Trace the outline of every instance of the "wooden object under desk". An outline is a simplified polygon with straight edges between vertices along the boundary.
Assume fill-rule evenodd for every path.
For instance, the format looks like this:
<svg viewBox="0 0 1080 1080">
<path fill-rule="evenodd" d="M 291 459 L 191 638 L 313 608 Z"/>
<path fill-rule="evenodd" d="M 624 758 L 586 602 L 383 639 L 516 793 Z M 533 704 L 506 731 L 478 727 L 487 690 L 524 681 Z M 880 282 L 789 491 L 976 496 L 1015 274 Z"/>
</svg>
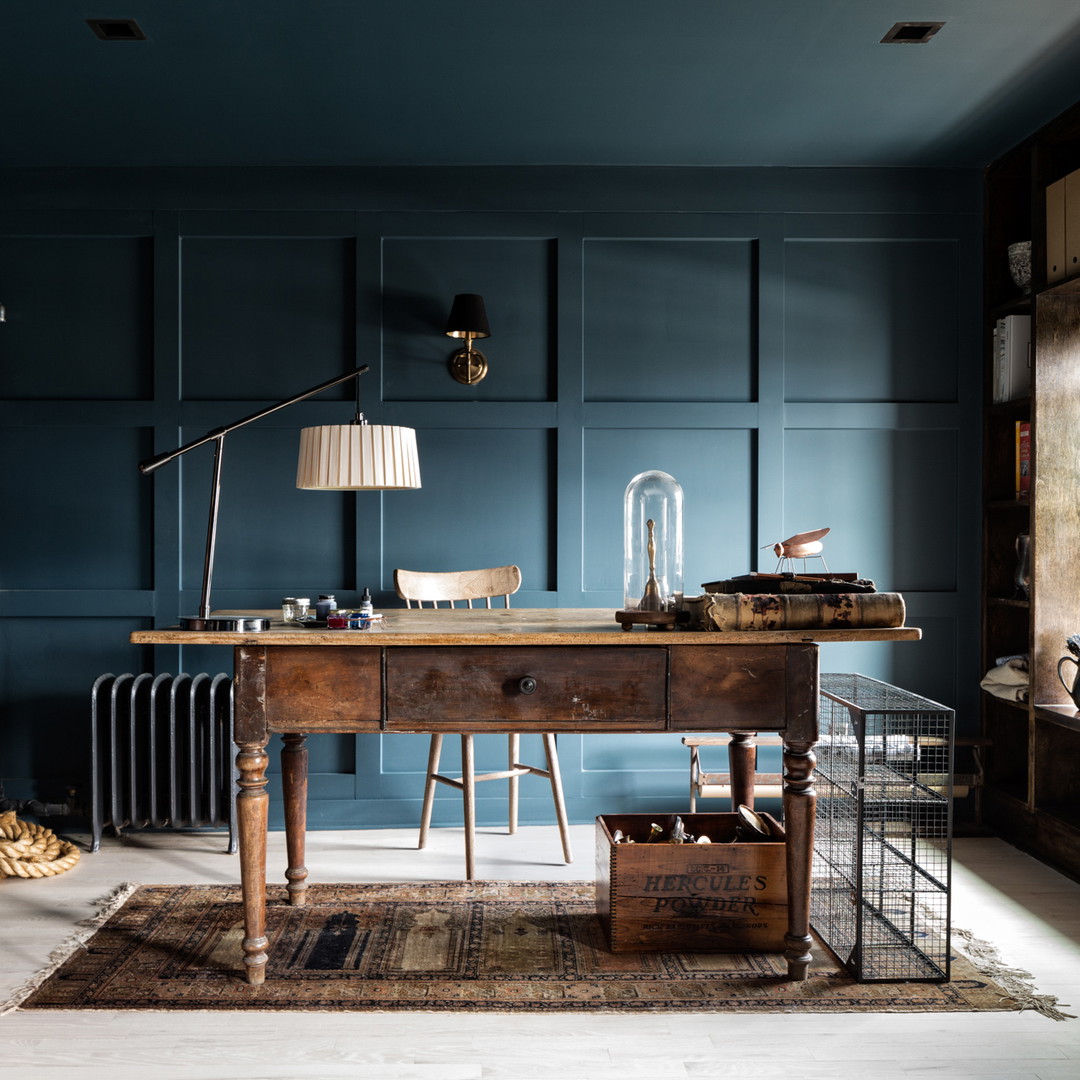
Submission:
<svg viewBox="0 0 1080 1080">
<path fill-rule="evenodd" d="M 136 644 L 214 644 L 234 647 L 235 736 L 239 777 L 238 813 L 244 921 L 243 951 L 248 982 L 264 981 L 268 946 L 265 930 L 268 737 L 275 732 L 285 736 L 282 777 L 289 867 L 285 872 L 290 903 L 303 905 L 307 883 L 304 855 L 307 773 L 306 735 L 313 732 L 552 731 L 576 732 L 731 731 L 739 735 L 765 730 L 783 735 L 788 921 L 784 940 L 789 980 L 806 979 L 810 956 L 809 902 L 814 814 L 813 748 L 818 736 L 818 642 L 919 640 L 918 628 L 730 632 L 624 632 L 607 608 L 386 611 L 382 624 L 365 631 L 312 630 L 280 623 L 261 633 L 160 630 L 134 632 L 129 639 Z M 749 796 L 750 771 L 740 778 L 740 789 Z M 531 693 L 522 693 L 522 679 L 536 681 Z"/>
<path fill-rule="evenodd" d="M 777 735 L 764 734 L 759 736 L 744 733 L 721 736 L 684 736 L 681 741 L 690 749 L 690 813 L 695 813 L 697 798 L 732 798 L 733 808 L 740 803 L 753 808 L 755 795 L 765 798 L 782 798 L 783 774 L 760 774 L 756 768 L 756 748 L 761 745 L 782 745 L 782 739 Z M 701 746 L 726 747 L 729 761 L 729 772 L 706 772 L 702 763 Z M 741 769 L 743 774 L 741 780 L 741 799 L 735 801 L 735 792 L 740 783 L 735 774 Z"/>
<path fill-rule="evenodd" d="M 739 767 L 752 770 L 752 779 L 743 779 L 743 785 L 750 784 L 749 797 L 740 801 L 753 809 L 755 797 L 782 798 L 783 774 L 761 773 L 756 770 L 756 748 L 763 745 L 780 746 L 783 740 L 776 734 L 761 735 L 685 736 L 680 741 L 690 749 L 690 790 L 689 813 L 697 813 L 696 800 L 700 798 L 715 798 L 732 799 L 734 807 L 738 805 L 734 798 L 737 782 L 733 775 Z M 982 751 L 992 743 L 987 738 L 956 736 L 951 740 L 955 747 L 970 748 L 973 768 L 968 772 L 952 772 L 950 791 L 953 799 L 962 799 L 973 793 L 976 801 L 975 822 L 980 823 L 980 797 L 985 775 Z M 701 747 L 726 747 L 729 755 L 736 754 L 736 761 L 727 772 L 709 772 L 705 770 L 701 752 Z M 920 740 L 921 745 L 942 745 L 945 740 L 923 736 Z M 950 779 L 942 776 L 934 790 L 944 790 Z"/>
</svg>

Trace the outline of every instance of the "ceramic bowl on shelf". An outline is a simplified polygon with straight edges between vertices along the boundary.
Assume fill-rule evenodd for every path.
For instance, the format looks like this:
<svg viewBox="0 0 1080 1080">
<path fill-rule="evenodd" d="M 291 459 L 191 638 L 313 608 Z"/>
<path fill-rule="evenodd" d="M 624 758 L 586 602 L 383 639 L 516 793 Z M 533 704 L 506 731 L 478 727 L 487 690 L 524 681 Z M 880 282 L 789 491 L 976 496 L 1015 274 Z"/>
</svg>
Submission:
<svg viewBox="0 0 1080 1080">
<path fill-rule="evenodd" d="M 1032 264 L 1031 241 L 1022 241 L 1008 246 L 1008 258 L 1010 275 L 1017 286 L 1026 295 L 1031 291 Z"/>
</svg>

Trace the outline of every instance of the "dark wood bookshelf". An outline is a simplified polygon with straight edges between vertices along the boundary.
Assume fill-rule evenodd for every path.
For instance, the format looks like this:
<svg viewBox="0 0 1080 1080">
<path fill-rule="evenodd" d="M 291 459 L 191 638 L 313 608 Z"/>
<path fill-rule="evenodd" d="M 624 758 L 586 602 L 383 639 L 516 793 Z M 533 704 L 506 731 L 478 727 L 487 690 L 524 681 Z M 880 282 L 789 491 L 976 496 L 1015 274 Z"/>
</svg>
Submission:
<svg viewBox="0 0 1080 1080">
<path fill-rule="evenodd" d="M 1080 169 L 1080 106 L 1076 106 L 989 165 L 984 173 L 984 402 L 982 654 L 986 669 L 999 657 L 1020 653 L 1029 656 L 1029 704 L 982 694 L 982 734 L 990 740 L 983 810 L 987 824 L 1004 837 L 1072 875 L 1080 877 L 1080 716 L 1057 676 L 1057 662 L 1066 652 L 1066 637 L 1080 631 L 1080 561 L 1077 557 L 1076 504 L 1080 494 L 1080 456 L 1073 449 L 1080 424 L 1080 377 L 1074 359 L 1080 347 L 1080 249 L 1066 255 L 1064 279 L 1048 280 L 1047 187 Z M 992 402 L 993 331 L 998 319 L 1023 313 L 1032 316 L 1031 396 L 1009 402 Z M 1016 422 L 1031 423 L 1031 491 L 1028 499 L 1015 497 Z M 1030 295 L 1022 294 L 1009 274 L 1008 246 L 1027 239 L 1032 242 L 1032 281 Z M 1023 532 L 1031 538 L 1030 598 L 1017 594 L 1015 537 Z"/>
</svg>

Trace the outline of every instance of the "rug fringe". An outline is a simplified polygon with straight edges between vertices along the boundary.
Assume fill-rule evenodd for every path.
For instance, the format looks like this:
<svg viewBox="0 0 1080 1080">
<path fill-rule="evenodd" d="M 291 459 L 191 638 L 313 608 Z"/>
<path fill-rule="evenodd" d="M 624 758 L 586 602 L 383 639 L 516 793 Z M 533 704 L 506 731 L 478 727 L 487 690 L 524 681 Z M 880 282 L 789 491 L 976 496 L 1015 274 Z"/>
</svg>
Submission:
<svg viewBox="0 0 1080 1080">
<path fill-rule="evenodd" d="M 1034 977 L 1031 973 L 1007 964 L 996 947 L 966 930 L 952 927 L 952 935 L 963 943 L 960 948 L 981 974 L 985 975 L 1001 985 L 1008 995 L 1017 1001 L 1020 1011 L 1033 1010 L 1051 1019 L 1062 1021 L 1077 1018 L 1074 1014 L 1065 1013 L 1058 1008 L 1059 1002 L 1057 996 L 1037 993 L 1034 986 Z"/>
<path fill-rule="evenodd" d="M 139 887 L 137 883 L 123 882 L 94 904 L 95 911 L 92 916 L 76 924 L 77 928 L 65 941 L 50 953 L 47 965 L 19 986 L 5 999 L 0 1001 L 0 1016 L 13 1012 L 59 968 L 67 959 L 84 946 L 89 939 L 112 915 L 116 913 Z"/>
</svg>

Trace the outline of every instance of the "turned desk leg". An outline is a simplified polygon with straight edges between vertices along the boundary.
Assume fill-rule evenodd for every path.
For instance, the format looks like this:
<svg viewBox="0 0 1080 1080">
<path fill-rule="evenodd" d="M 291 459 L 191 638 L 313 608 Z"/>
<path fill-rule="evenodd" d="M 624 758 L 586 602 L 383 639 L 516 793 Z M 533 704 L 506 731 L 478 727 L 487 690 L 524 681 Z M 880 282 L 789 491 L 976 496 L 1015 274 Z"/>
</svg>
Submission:
<svg viewBox="0 0 1080 1080">
<path fill-rule="evenodd" d="M 786 836 L 786 860 L 788 877 L 789 929 L 785 938 L 788 978 L 793 981 L 805 981 L 811 959 L 810 904 L 816 799 L 813 783 L 815 759 L 812 743 L 785 743 L 783 751 L 784 775 L 783 807 Z"/>
<path fill-rule="evenodd" d="M 302 906 L 306 903 L 307 880 L 308 872 L 305 864 L 306 852 L 306 819 L 308 784 L 308 753 L 305 734 L 284 734 L 281 756 L 283 792 L 288 867 L 285 874 L 289 901 L 294 906 Z"/>
<path fill-rule="evenodd" d="M 237 805 L 240 869 L 244 917 L 244 937 L 242 945 L 248 983 L 255 985 L 264 983 L 268 941 L 265 932 L 266 878 L 266 841 L 269 799 L 265 771 L 268 761 L 264 740 L 260 743 L 238 743 L 237 766 L 239 771 Z"/>
<path fill-rule="evenodd" d="M 741 804 L 753 809 L 756 766 L 756 732 L 734 732 L 729 734 L 728 754 L 731 789 L 731 802 L 733 811 Z"/>
</svg>

